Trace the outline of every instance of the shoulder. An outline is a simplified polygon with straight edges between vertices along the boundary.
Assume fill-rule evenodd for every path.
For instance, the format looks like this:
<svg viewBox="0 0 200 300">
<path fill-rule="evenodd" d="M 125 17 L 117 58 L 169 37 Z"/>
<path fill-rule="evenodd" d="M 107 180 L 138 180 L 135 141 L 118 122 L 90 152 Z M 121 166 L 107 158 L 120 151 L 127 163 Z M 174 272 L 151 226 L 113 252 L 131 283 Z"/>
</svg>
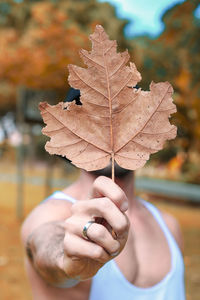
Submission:
<svg viewBox="0 0 200 300">
<path fill-rule="evenodd" d="M 183 236 L 182 234 L 180 225 L 176 218 L 170 214 L 162 211 L 160 211 L 163 218 L 168 228 L 174 237 L 181 251 L 183 252 L 183 246 L 184 248 L 183 241 Z"/>
</svg>

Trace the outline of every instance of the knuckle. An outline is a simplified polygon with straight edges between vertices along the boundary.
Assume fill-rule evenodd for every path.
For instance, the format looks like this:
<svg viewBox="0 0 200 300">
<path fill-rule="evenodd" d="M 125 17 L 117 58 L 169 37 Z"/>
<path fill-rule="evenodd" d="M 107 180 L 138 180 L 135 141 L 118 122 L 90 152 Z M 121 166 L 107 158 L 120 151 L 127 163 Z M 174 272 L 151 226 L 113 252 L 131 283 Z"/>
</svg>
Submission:
<svg viewBox="0 0 200 300">
<path fill-rule="evenodd" d="M 83 201 L 78 201 L 72 205 L 71 209 L 72 215 L 76 215 L 83 214 L 88 210 L 89 204 L 88 200 L 81 200 Z"/>
<path fill-rule="evenodd" d="M 69 230 L 71 227 L 71 222 L 70 218 L 65 221 L 65 225 L 64 226 L 66 230 Z"/>
<path fill-rule="evenodd" d="M 129 226 L 126 218 L 124 217 L 125 218 L 121 218 L 120 222 L 118 222 L 118 225 L 117 223 L 116 228 L 118 232 L 119 233 L 121 234 L 127 231 L 128 231 Z"/>
<path fill-rule="evenodd" d="M 75 213 L 80 210 L 81 206 L 82 203 L 78 201 L 72 205 L 71 209 L 72 213 Z"/>
<path fill-rule="evenodd" d="M 69 256 L 74 254 L 73 249 L 71 245 L 69 235 L 66 235 L 64 239 L 63 246 L 64 252 Z"/>
<path fill-rule="evenodd" d="M 104 181 L 104 176 L 100 176 L 96 178 L 93 184 L 94 187 L 96 188 L 100 187 L 98 186 L 101 185 Z"/>
<path fill-rule="evenodd" d="M 65 223 L 64 228 L 65 226 L 65 231 L 68 232 L 73 232 L 75 228 L 74 223 L 72 219 L 73 218 L 70 218 L 66 220 Z"/>
<path fill-rule="evenodd" d="M 116 251 L 120 250 L 120 243 L 119 242 L 115 240 L 115 242 L 114 240 L 112 244 L 112 248 L 111 252 L 113 253 L 114 252 L 118 252 Z"/>
<path fill-rule="evenodd" d="M 79 202 L 75 203 L 71 206 L 71 212 L 74 213 L 76 212 L 78 203 Z"/>
<path fill-rule="evenodd" d="M 103 255 L 103 249 L 100 247 L 96 247 L 93 251 L 93 255 L 94 259 L 101 259 Z"/>
<path fill-rule="evenodd" d="M 98 190 L 98 189 L 101 184 L 101 177 L 102 176 L 98 177 L 94 180 L 93 184 L 93 188 Z"/>
<path fill-rule="evenodd" d="M 104 210 L 105 208 L 105 210 L 110 208 L 111 204 L 111 200 L 107 199 L 109 198 L 103 197 L 105 198 L 101 198 L 101 201 L 100 199 L 99 203 L 102 207 Z"/>
<path fill-rule="evenodd" d="M 125 215 L 127 224 L 127 228 L 129 231 L 130 226 L 130 222 L 129 218 Z"/>
<path fill-rule="evenodd" d="M 113 201 L 118 202 L 120 202 L 125 196 L 124 192 L 120 189 L 118 189 L 114 195 L 113 193 Z"/>
<path fill-rule="evenodd" d="M 93 230 L 93 234 L 94 238 L 102 240 L 103 238 L 104 240 L 105 234 L 105 228 L 102 226 L 98 226 L 95 230 L 94 232 Z"/>
</svg>

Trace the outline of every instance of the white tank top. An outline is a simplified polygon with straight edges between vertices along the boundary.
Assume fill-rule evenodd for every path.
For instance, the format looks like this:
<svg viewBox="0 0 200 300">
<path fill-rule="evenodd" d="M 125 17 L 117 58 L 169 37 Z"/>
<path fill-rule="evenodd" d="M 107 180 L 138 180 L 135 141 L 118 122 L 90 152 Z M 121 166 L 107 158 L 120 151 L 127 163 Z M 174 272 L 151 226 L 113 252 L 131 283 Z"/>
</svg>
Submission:
<svg viewBox="0 0 200 300">
<path fill-rule="evenodd" d="M 153 286 L 148 288 L 142 288 L 135 286 L 128 281 L 124 276 L 115 262 L 114 259 L 105 264 L 92 279 L 92 283 L 89 300 L 185 300 L 184 275 L 184 266 L 182 254 L 174 238 L 165 223 L 158 209 L 150 203 L 140 199 L 140 200 L 152 214 L 160 226 L 164 233 L 170 249 L 171 255 L 171 269 L 169 272 L 160 282 Z M 50 198 L 67 200 L 75 204 L 76 200 L 62 192 L 58 191 L 45 200 Z"/>
</svg>

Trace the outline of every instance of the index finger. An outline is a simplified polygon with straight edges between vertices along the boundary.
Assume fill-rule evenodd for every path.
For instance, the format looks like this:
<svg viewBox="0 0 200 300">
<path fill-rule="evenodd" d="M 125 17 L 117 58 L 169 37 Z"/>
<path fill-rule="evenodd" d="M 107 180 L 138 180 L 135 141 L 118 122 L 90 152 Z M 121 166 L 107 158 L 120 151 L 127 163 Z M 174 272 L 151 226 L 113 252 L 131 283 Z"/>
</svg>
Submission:
<svg viewBox="0 0 200 300">
<path fill-rule="evenodd" d="M 105 197 L 109 198 L 122 212 L 125 212 L 128 208 L 128 200 L 123 190 L 114 182 L 109 178 L 104 176 L 100 176 L 94 181 L 92 191 L 92 198 L 96 198 Z"/>
</svg>

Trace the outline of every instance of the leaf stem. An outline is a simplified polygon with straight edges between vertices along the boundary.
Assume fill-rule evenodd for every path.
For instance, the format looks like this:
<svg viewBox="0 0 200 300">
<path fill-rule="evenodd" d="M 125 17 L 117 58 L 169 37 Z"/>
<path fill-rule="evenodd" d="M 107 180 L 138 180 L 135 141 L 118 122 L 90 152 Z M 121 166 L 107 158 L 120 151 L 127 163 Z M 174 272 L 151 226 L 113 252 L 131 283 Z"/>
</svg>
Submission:
<svg viewBox="0 0 200 300">
<path fill-rule="evenodd" d="M 114 166 L 114 154 L 113 151 L 111 155 L 112 159 L 112 177 L 113 183 L 115 181 L 115 177 Z"/>
<path fill-rule="evenodd" d="M 114 182 L 114 151 L 113 133 L 112 115 L 112 103 L 110 87 L 109 75 L 108 66 L 105 55 L 104 50 L 102 54 L 103 55 L 104 65 L 104 66 L 106 73 L 107 88 L 108 94 L 109 107 L 110 121 L 110 146 L 112 151 L 111 155 L 112 163 L 112 179 Z M 100 32 L 100 37 L 102 43 L 102 37 Z"/>
</svg>

